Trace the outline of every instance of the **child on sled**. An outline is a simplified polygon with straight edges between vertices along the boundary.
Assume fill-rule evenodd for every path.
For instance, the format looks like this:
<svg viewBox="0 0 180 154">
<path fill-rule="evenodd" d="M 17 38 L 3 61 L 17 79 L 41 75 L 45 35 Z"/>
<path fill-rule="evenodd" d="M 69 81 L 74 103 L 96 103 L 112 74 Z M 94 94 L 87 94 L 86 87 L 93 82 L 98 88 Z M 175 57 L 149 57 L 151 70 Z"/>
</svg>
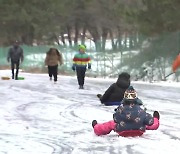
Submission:
<svg viewBox="0 0 180 154">
<path fill-rule="evenodd" d="M 121 72 L 123 73 L 119 74 L 117 81 L 110 86 L 105 92 L 103 95 L 99 94 L 97 94 L 97 96 L 101 102 L 103 104 L 107 106 L 117 105 L 121 105 L 124 97 L 124 94 L 126 90 L 130 85 L 130 74 L 129 74 L 126 72 Z M 142 105 L 143 105 L 142 101 L 141 100 L 137 98 L 136 100 L 137 104 Z"/>
<path fill-rule="evenodd" d="M 92 125 L 94 130 L 94 133 L 99 136 L 108 134 L 113 130 L 119 134 L 121 136 L 141 136 L 145 131 L 146 130 L 154 130 L 158 129 L 159 125 L 159 113 L 156 111 L 154 112 L 153 117 L 145 111 L 146 110 L 141 109 L 140 105 L 136 103 L 137 95 L 137 94 L 133 87 L 131 86 L 125 91 L 124 95 L 123 104 L 117 108 L 114 114 L 113 115 L 113 120 L 103 123 L 97 123 L 96 119 L 92 121 Z"/>
</svg>

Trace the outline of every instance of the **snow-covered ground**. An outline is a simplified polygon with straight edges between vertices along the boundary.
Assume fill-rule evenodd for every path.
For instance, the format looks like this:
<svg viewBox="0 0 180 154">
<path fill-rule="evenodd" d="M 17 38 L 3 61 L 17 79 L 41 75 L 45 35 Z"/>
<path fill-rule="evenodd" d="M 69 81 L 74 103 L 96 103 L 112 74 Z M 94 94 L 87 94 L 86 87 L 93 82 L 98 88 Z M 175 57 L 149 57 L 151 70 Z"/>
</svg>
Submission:
<svg viewBox="0 0 180 154">
<path fill-rule="evenodd" d="M 153 113 L 154 109 L 160 111 L 161 116 L 159 129 L 155 131 L 147 131 L 142 137 L 128 138 L 118 137 L 116 133 L 112 132 L 108 135 L 99 137 L 94 134 L 91 124 L 92 120 L 95 119 L 99 122 L 104 122 L 112 119 L 112 115 L 115 107 L 108 107 L 101 105 L 96 96 L 97 93 L 103 93 L 115 79 L 98 79 L 86 78 L 85 89 L 81 90 L 78 89 L 76 77 L 58 76 L 58 83 L 55 84 L 50 81 L 47 74 L 30 74 L 20 72 L 20 76 L 25 77 L 25 80 L 0 80 L 0 154 L 120 154 L 162 154 L 179 154 L 180 150 L 180 83 L 169 83 L 165 82 L 161 83 L 152 83 L 134 82 L 132 83 L 137 91 L 139 96 L 143 101 L 145 103 L 149 113 Z M 0 76 L 11 76 L 9 69 L 8 71 L 0 71 Z"/>
</svg>

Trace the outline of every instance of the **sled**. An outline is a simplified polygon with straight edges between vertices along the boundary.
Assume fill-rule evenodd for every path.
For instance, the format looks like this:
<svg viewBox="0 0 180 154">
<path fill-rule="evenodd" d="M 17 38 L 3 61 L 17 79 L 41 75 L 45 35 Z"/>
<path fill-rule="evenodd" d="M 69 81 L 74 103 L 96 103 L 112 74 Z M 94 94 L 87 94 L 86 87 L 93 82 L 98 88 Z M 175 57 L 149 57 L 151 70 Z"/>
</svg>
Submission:
<svg viewBox="0 0 180 154">
<path fill-rule="evenodd" d="M 162 78 L 162 81 L 166 81 L 168 79 L 166 78 L 173 74 L 176 72 L 171 72 L 171 73 L 165 76 L 163 80 Z"/>
<path fill-rule="evenodd" d="M 10 77 L 1 77 L 2 80 L 10 80 Z"/>
<path fill-rule="evenodd" d="M 139 130 L 126 130 L 128 131 L 116 132 L 120 135 L 118 136 L 127 137 L 134 137 L 143 135 L 144 132 Z"/>
<path fill-rule="evenodd" d="M 105 106 L 117 106 L 121 105 L 121 102 L 106 102 Z"/>
<path fill-rule="evenodd" d="M 18 77 L 18 80 L 24 80 L 26 78 L 22 77 Z"/>
<path fill-rule="evenodd" d="M 121 102 L 104 102 L 102 103 L 101 101 L 101 104 L 104 104 L 106 106 L 117 106 L 121 105 Z M 100 94 L 95 95 L 98 97 L 96 98 L 100 98 L 99 99 L 103 96 Z"/>
</svg>

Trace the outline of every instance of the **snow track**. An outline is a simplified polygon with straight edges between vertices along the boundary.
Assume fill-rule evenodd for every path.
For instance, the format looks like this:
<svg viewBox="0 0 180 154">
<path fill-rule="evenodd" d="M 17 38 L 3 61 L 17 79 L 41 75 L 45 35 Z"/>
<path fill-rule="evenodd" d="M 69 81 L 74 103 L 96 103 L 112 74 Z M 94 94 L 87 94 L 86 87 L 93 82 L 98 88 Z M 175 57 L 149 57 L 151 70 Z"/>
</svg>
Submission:
<svg viewBox="0 0 180 154">
<path fill-rule="evenodd" d="M 133 83 L 140 97 L 146 105 L 150 114 L 155 110 L 159 110 L 161 115 L 160 128 L 156 131 L 147 131 L 142 137 L 128 138 L 118 137 L 116 133 L 114 132 L 106 136 L 99 137 L 94 135 L 91 122 L 94 118 L 99 122 L 104 122 L 112 119 L 112 115 L 114 111 L 114 106 L 109 107 L 101 105 L 96 96 L 97 93 L 103 93 L 106 88 L 115 81 L 110 80 L 86 79 L 86 83 L 85 90 L 79 90 L 77 84 L 76 77 L 67 77 L 59 76 L 59 80 L 57 84 L 49 81 L 47 75 L 28 74 L 24 73 L 26 80 L 15 81 L 15 80 L 4 81 L 0 80 L 0 120 L 1 124 L 0 129 L 0 154 L 69 154 L 101 154 L 105 153 L 114 154 L 118 153 L 127 154 L 152 154 L 169 153 L 178 154 L 180 150 L 179 146 L 180 142 L 180 87 L 169 87 L 152 84 Z M 5 72 L 1 71 L 2 75 Z"/>
</svg>

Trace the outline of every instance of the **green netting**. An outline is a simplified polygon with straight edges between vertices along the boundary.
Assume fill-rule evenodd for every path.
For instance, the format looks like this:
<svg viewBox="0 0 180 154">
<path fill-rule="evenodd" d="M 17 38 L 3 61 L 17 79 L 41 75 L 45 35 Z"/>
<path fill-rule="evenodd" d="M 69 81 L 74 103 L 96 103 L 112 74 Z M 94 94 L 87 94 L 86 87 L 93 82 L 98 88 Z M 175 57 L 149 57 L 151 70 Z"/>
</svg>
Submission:
<svg viewBox="0 0 180 154">
<path fill-rule="evenodd" d="M 44 67 L 44 62 L 46 54 L 46 53 L 52 46 L 21 46 L 23 48 L 24 54 L 24 61 L 21 65 L 21 68 L 25 70 L 27 69 L 36 68 L 43 69 Z M 61 67 L 60 68 L 61 70 L 65 70 L 71 67 L 69 66 L 72 65 L 72 58 L 74 53 L 76 52 L 69 48 L 64 48 L 57 46 L 53 46 L 54 47 L 58 49 L 62 54 L 63 55 L 64 65 Z M 6 47 L 4 48 L 0 48 L 0 65 L 2 66 L 6 66 L 10 65 L 7 61 L 7 57 L 8 51 L 10 47 Z"/>
<path fill-rule="evenodd" d="M 89 40 L 85 43 L 87 47 L 87 53 L 91 56 L 92 60 L 92 71 L 88 71 L 87 74 L 93 75 L 94 77 L 99 76 L 108 76 L 117 77 L 118 74 L 123 71 L 126 71 L 132 74 L 132 78 L 143 77 L 143 73 L 144 67 L 148 68 L 149 75 L 148 76 L 149 80 L 160 80 L 164 78 L 167 74 L 171 73 L 171 66 L 174 59 L 180 51 L 180 32 L 167 33 L 164 33 L 160 35 L 149 38 L 140 35 L 128 36 L 125 39 L 124 37 L 112 40 L 108 40 L 106 41 L 100 40 L 95 43 L 91 41 L 89 47 L 88 44 Z M 45 55 L 51 46 L 20 46 L 23 48 L 25 57 L 21 68 L 25 70 L 39 69 L 39 71 L 47 71 L 44 65 Z M 74 47 L 52 46 L 58 49 L 62 53 L 64 62 L 63 66 L 59 67 L 59 71 L 67 73 L 74 73 L 71 69 L 73 56 L 77 51 L 79 47 Z M 10 47 L 0 47 L 0 66 L 9 66 L 6 59 L 8 51 Z"/>
</svg>

